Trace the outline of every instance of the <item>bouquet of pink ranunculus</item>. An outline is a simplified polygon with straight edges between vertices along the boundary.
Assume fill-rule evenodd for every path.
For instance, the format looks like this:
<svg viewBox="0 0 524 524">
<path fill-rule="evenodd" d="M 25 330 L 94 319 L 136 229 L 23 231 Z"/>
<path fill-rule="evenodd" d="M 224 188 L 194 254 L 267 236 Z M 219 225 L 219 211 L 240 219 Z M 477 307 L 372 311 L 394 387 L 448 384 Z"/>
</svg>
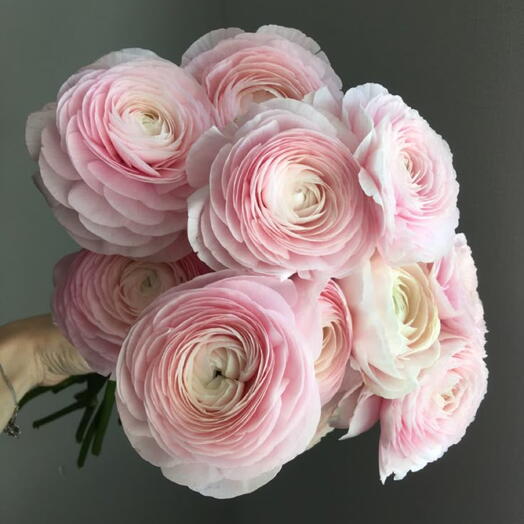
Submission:
<svg viewBox="0 0 524 524">
<path fill-rule="evenodd" d="M 75 406 L 85 409 L 77 435 L 82 444 L 81 463 L 90 447 L 100 452 L 100 428 L 105 429 L 114 398 L 125 434 L 141 457 L 159 467 L 166 478 L 209 496 L 225 499 L 253 491 L 275 477 L 283 465 L 320 441 L 332 428 L 343 429 L 342 439 L 354 437 L 380 423 L 379 468 L 382 481 L 392 474 L 397 480 L 435 460 L 462 438 L 486 391 L 485 327 L 474 262 L 464 234 L 456 234 L 458 185 L 449 146 L 416 111 L 378 84 L 365 84 L 342 92 L 342 83 L 318 44 L 298 30 L 269 25 L 250 33 L 234 28 L 211 31 L 189 47 L 178 66 L 148 50 L 126 49 L 108 54 L 72 75 L 59 90 L 56 101 L 28 117 L 27 148 L 40 167 L 34 178 L 57 220 L 83 249 L 62 259 L 54 270 L 53 319 L 96 374 L 87 391 L 107 389 L 97 413 L 90 394 L 80 393 Z"/>
</svg>

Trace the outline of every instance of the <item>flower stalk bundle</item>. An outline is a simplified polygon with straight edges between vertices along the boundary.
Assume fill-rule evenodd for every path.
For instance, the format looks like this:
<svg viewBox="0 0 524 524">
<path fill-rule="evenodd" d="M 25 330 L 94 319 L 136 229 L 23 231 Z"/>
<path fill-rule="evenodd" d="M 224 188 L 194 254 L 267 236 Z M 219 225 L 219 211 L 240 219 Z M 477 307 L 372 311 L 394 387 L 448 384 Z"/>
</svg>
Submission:
<svg viewBox="0 0 524 524">
<path fill-rule="evenodd" d="M 462 438 L 486 393 L 485 326 L 473 259 L 464 234 L 457 233 L 459 188 L 448 145 L 413 108 L 378 84 L 365 84 L 342 92 L 342 83 L 317 43 L 296 29 L 265 25 L 252 34 L 235 28 L 214 30 L 190 45 L 179 66 L 143 49 L 126 49 L 108 54 L 72 75 L 59 90 L 56 102 L 29 116 L 26 134 L 28 150 L 40 167 L 34 179 L 56 218 L 83 249 L 60 260 L 54 271 L 53 320 L 94 371 L 89 376 L 72 379 L 61 387 L 84 382 L 87 388 L 76 395 L 74 403 L 36 425 L 76 410 L 84 410 L 76 437 L 81 444 L 79 466 L 90 451 L 99 455 L 114 401 L 125 435 L 141 457 L 160 468 L 166 478 L 209 496 L 227 498 L 249 493 L 275 478 L 282 466 L 314 445 L 336 427 L 349 439 L 380 423 L 379 461 L 380 479 L 401 478 L 435 460 Z"/>
</svg>

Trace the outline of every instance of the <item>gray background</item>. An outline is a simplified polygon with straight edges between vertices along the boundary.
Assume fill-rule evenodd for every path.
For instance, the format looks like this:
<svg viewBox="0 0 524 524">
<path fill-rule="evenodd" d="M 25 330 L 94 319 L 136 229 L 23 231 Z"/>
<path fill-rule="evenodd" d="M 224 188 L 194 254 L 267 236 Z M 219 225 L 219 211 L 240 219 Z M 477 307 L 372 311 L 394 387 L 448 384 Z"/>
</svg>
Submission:
<svg viewBox="0 0 524 524">
<path fill-rule="evenodd" d="M 0 520 L 1 524 L 53 523 L 198 523 L 202 522 L 259 523 L 344 521 L 359 523 L 443 523 L 516 524 L 524 521 L 522 376 L 524 365 L 522 314 L 524 310 L 522 271 L 524 264 L 523 234 L 524 4 L 521 0 L 432 1 L 350 0 L 324 0 L 317 2 L 282 0 L 53 1 L 0 0 L 0 323 L 48 310 L 52 264 L 62 255 L 74 249 L 74 244 L 56 223 L 29 179 L 34 167 L 22 144 L 26 114 L 54 98 L 58 87 L 70 73 L 110 50 L 130 46 L 147 47 L 174 61 L 197 36 L 213 28 L 230 25 L 253 29 L 266 22 L 298 27 L 320 41 L 347 87 L 367 81 L 379 81 L 417 108 L 450 143 L 461 185 L 461 229 L 467 234 L 479 267 L 480 287 L 490 331 L 488 344 L 490 375 L 489 393 L 465 439 L 441 460 L 402 481 L 380 486 L 377 473 L 377 431 L 339 443 L 334 435 L 284 468 L 275 481 L 251 495 L 224 502 L 209 500 L 164 480 L 158 471 L 137 457 L 114 422 L 102 458 L 91 460 L 80 473 L 74 466 L 77 448 L 73 441 L 76 415 L 38 431 L 29 429 L 31 421 L 66 402 L 57 397 L 36 401 L 20 415 L 25 431 L 19 442 L 0 437 Z"/>
</svg>

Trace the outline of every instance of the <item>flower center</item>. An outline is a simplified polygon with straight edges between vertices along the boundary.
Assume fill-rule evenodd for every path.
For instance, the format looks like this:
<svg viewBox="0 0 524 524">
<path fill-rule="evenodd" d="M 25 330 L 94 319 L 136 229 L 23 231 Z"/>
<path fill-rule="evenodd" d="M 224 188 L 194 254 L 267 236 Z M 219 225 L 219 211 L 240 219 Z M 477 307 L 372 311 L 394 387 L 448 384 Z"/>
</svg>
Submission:
<svg viewBox="0 0 524 524">
<path fill-rule="evenodd" d="M 301 165 L 286 165 L 277 173 L 275 178 L 274 193 L 275 197 L 273 201 L 272 209 L 274 214 L 279 217 L 285 223 L 299 225 L 311 222 L 318 218 L 322 213 L 325 201 L 324 190 L 320 176 L 306 167 Z"/>
<path fill-rule="evenodd" d="M 323 339 L 321 352 L 315 363 L 315 370 L 317 377 L 320 376 L 327 371 L 329 371 L 329 367 L 334 356 L 336 356 L 336 352 L 339 346 L 340 342 L 338 338 L 337 328 L 334 322 L 332 322 L 322 327 Z"/>
<path fill-rule="evenodd" d="M 405 282 L 402 277 L 405 276 L 398 270 L 398 275 L 395 281 L 393 288 L 393 305 L 395 314 L 401 323 L 404 324 L 409 310 L 408 298 L 406 293 L 407 287 Z"/>
<path fill-rule="evenodd" d="M 191 361 L 186 378 L 191 397 L 200 408 L 209 411 L 226 411 L 234 406 L 243 395 L 246 381 L 249 377 L 245 375 L 246 361 L 245 352 L 239 341 L 227 334 L 215 334 L 211 336 L 204 335 L 198 346 L 194 348 Z"/>
<path fill-rule="evenodd" d="M 255 103 L 261 103 L 277 97 L 279 95 L 274 90 L 264 89 L 258 89 L 250 93 L 251 101 Z"/>
<path fill-rule="evenodd" d="M 165 273 L 160 265 L 154 267 L 146 263 L 135 261 L 131 261 L 125 267 L 122 272 L 120 279 L 121 305 L 131 316 L 135 316 L 139 314 L 162 292 L 175 283 L 169 273 Z"/>
<path fill-rule="evenodd" d="M 424 190 L 424 179 L 425 167 L 424 169 L 425 160 L 419 156 L 415 151 L 401 151 L 401 159 L 408 176 L 407 182 L 413 194 L 418 194 Z"/>
<path fill-rule="evenodd" d="M 455 373 L 451 373 L 447 375 L 447 381 L 442 391 L 435 395 L 435 402 L 442 412 L 449 414 L 453 413 L 459 406 L 463 391 L 461 378 Z"/>
<path fill-rule="evenodd" d="M 169 137 L 173 138 L 174 124 L 172 120 L 166 112 L 152 100 L 145 97 L 139 97 L 128 100 L 123 100 L 117 110 L 121 120 L 118 132 L 120 136 L 127 136 L 128 139 L 133 138 L 136 140 L 144 139 L 149 141 L 152 137 L 155 141 L 162 141 Z"/>
<path fill-rule="evenodd" d="M 159 115 L 153 112 L 144 112 L 136 111 L 135 117 L 142 127 L 144 134 L 154 136 L 161 134 L 163 131 L 163 124 L 162 120 Z"/>
<path fill-rule="evenodd" d="M 417 265 L 393 269 L 392 303 L 393 310 L 398 321 L 400 334 L 406 341 L 406 349 L 417 351 L 429 348 L 437 340 L 440 330 L 440 324 L 436 304 L 424 271 Z"/>
<path fill-rule="evenodd" d="M 261 88 L 254 88 L 249 88 L 242 91 L 239 101 L 240 101 L 240 115 L 247 111 L 251 104 L 256 103 L 260 103 L 276 98 L 280 96 L 276 90 L 268 88 Z"/>
<path fill-rule="evenodd" d="M 142 281 L 140 287 L 140 293 L 147 296 L 150 295 L 156 295 L 160 283 L 158 276 L 156 272 L 152 270 L 147 270 L 145 277 Z"/>
<path fill-rule="evenodd" d="M 413 161 L 410 155 L 403 151 L 401 155 L 402 160 L 407 171 L 412 175 L 413 175 Z"/>
</svg>

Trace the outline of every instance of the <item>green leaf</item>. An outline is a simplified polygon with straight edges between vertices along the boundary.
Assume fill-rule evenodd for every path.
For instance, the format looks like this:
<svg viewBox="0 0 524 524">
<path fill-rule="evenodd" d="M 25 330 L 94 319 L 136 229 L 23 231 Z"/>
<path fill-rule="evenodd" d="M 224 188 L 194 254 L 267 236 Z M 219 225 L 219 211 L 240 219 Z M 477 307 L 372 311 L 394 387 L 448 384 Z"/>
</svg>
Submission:
<svg viewBox="0 0 524 524">
<path fill-rule="evenodd" d="M 75 402 L 48 416 L 34 422 L 33 427 L 38 428 L 61 417 L 78 410 L 83 410 L 83 414 L 75 434 L 75 439 L 80 445 L 80 450 L 77 462 L 79 468 L 84 467 L 90 448 L 94 455 L 99 455 L 101 451 L 103 442 L 113 408 L 115 392 L 115 383 L 108 380 L 109 376 L 104 376 L 94 373 L 70 377 L 54 386 L 47 386 L 37 387 L 24 396 L 19 405 L 21 407 L 31 400 L 43 394 L 50 392 L 56 394 L 74 385 L 84 384 L 86 388 L 73 395 Z M 106 386 L 103 399 L 99 403 L 99 394 L 104 386 Z"/>
</svg>

